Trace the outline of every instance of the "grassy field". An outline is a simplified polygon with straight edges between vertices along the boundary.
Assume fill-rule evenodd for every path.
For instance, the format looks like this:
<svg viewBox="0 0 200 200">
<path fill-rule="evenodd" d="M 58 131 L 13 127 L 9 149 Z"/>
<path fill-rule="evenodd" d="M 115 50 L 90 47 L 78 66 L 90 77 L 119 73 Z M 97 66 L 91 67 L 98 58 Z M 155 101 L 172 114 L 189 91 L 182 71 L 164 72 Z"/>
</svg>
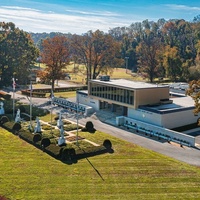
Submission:
<svg viewBox="0 0 200 200">
<path fill-rule="evenodd" d="M 20 199 L 21 200 L 42 200 L 79 199 L 84 200 L 93 199 L 110 199 L 131 200 L 135 199 L 139 200 L 154 199 L 165 200 L 178 199 L 182 200 L 200 199 L 200 169 L 159 154 L 100 132 L 94 134 L 82 133 L 79 134 L 91 140 L 100 143 L 105 139 L 110 139 L 113 145 L 114 153 L 108 153 L 80 160 L 76 163 L 71 164 L 67 164 L 55 159 L 38 149 L 22 140 L 16 136 L 0 128 L 0 195 L 3 195 L 12 200 Z"/>
<path fill-rule="evenodd" d="M 71 63 L 63 70 L 67 72 L 66 73 L 70 74 L 71 78 L 71 81 L 85 84 L 86 72 L 86 70 L 84 65 L 82 64 L 75 64 L 75 69 L 76 67 L 77 71 L 74 71 L 74 64 L 73 62 L 69 62 Z M 134 80 L 142 81 L 142 78 L 136 75 L 134 76 L 132 75 L 130 70 L 127 70 L 127 74 L 125 68 L 114 68 L 113 72 L 111 74 L 107 74 L 113 79 L 120 78 Z M 44 64 L 40 64 L 40 67 L 44 69 L 46 66 Z"/>
</svg>

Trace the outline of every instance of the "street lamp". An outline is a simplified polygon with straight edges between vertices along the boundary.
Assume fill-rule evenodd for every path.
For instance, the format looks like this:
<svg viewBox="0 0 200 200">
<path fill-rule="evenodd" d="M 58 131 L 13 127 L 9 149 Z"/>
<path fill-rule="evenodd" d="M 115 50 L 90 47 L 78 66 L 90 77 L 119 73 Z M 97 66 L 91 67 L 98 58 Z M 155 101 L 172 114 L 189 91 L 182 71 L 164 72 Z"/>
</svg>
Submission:
<svg viewBox="0 0 200 200">
<path fill-rule="evenodd" d="M 125 57 L 126 63 L 126 72 L 127 74 L 128 62 L 129 57 Z"/>
</svg>

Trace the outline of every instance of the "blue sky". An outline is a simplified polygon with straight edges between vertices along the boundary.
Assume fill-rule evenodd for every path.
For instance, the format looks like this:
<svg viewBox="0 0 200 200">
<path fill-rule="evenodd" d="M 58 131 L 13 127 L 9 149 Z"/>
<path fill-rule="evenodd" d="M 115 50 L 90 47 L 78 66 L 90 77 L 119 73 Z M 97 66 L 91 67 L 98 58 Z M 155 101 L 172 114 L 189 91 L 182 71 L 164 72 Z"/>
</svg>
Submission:
<svg viewBox="0 0 200 200">
<path fill-rule="evenodd" d="M 188 21 L 192 21 L 194 17 L 200 14 L 200 0 L 167 0 L 169 1 L 161 0 L 138 0 L 140 1 L 132 0 L 0 0 L 0 21 L 10 22 L 14 22 L 16 26 L 25 31 L 32 32 L 57 32 L 82 34 L 90 30 L 94 31 L 98 29 L 105 32 L 112 28 L 125 26 L 129 26 L 133 23 L 137 22 L 141 22 L 146 19 L 156 21 L 161 18 L 168 20 L 171 19 L 184 19 Z"/>
</svg>

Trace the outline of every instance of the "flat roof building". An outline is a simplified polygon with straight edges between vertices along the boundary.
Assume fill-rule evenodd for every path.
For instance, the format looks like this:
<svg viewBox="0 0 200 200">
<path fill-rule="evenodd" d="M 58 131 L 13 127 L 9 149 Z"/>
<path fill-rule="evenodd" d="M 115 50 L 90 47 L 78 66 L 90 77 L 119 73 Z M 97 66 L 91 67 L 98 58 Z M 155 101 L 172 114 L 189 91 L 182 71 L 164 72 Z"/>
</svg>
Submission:
<svg viewBox="0 0 200 200">
<path fill-rule="evenodd" d="M 110 112 L 116 112 L 119 116 L 123 116 L 134 119 L 142 121 L 150 124 L 172 129 L 189 124 L 194 123 L 198 120 L 198 116 L 193 115 L 194 103 L 191 97 L 182 97 L 170 98 L 170 93 L 168 85 L 164 85 L 154 84 L 142 82 L 138 82 L 122 79 L 112 80 L 108 78 L 101 80 L 89 80 L 88 87 L 88 91 L 79 91 L 79 99 L 80 103 L 88 105 L 94 108 L 94 110 L 98 110 L 105 109 L 110 110 Z"/>
</svg>

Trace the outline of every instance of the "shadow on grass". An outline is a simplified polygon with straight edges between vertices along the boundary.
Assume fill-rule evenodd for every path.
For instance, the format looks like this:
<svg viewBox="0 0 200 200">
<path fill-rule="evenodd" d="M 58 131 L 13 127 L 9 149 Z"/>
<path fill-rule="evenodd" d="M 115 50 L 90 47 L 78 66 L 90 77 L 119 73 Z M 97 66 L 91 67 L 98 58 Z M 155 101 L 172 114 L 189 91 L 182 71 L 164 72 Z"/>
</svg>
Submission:
<svg viewBox="0 0 200 200">
<path fill-rule="evenodd" d="M 72 156 L 70 156 L 66 159 L 65 160 L 59 159 L 64 163 L 70 165 L 78 163 L 78 160 L 85 159 L 87 159 L 88 161 L 89 163 L 89 161 L 88 158 L 91 157 L 107 153 L 111 153 L 110 154 L 114 153 L 114 150 L 110 148 L 111 149 L 106 149 L 105 147 L 101 147 L 103 148 L 97 151 L 89 152 L 88 152 L 83 149 L 79 147 L 79 150 L 76 155 Z"/>
</svg>

